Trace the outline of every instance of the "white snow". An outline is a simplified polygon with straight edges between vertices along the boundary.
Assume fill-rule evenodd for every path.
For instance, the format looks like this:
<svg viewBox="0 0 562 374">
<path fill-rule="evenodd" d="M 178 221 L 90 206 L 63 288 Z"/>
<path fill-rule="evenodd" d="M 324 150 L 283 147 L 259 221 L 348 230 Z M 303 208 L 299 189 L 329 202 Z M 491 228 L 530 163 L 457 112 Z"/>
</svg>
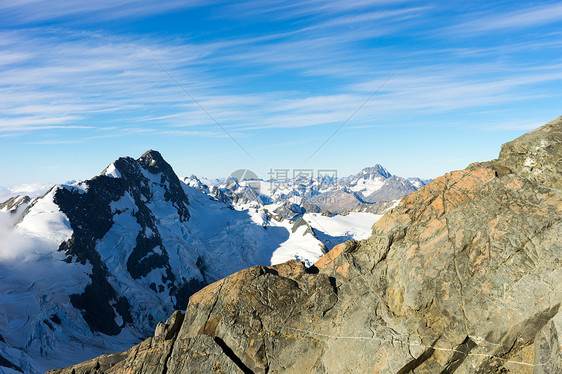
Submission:
<svg viewBox="0 0 562 374">
<path fill-rule="evenodd" d="M 131 213 L 135 213 L 138 209 L 134 203 L 134 199 L 128 191 L 126 191 L 122 197 L 118 200 L 110 203 L 110 207 L 113 213 L 120 211 L 120 212 L 125 211 L 130 209 Z"/>
<path fill-rule="evenodd" d="M 323 255 L 321 243 L 324 243 L 328 249 L 347 240 L 362 240 L 367 238 L 371 235 L 372 225 L 383 215 L 376 215 L 371 213 L 353 212 L 346 216 L 337 215 L 330 217 L 315 213 L 307 213 L 303 217 L 315 231 L 318 239 L 310 234 L 305 234 L 307 227 L 303 226 L 299 227 L 294 233 L 291 233 L 288 239 L 280 244 L 271 257 L 271 264 L 281 263 L 291 259 L 296 259 L 304 262 L 309 266 L 318 260 Z M 292 228 L 292 222 L 287 220 L 280 222 L 272 220 L 270 224 L 272 227 L 278 226 L 285 227 L 290 231 Z"/>
<path fill-rule="evenodd" d="M 105 236 L 96 243 L 96 248 L 111 275 L 108 279 L 109 283 L 124 296 L 127 298 L 132 308 L 131 312 L 138 323 L 143 335 L 147 335 L 150 331 L 146 330 L 150 325 L 149 315 L 158 320 L 165 319 L 171 312 L 173 306 L 167 296 L 157 294 L 150 288 L 150 284 L 154 282 L 157 287 L 162 283 L 162 269 L 158 268 L 154 270 L 146 276 L 136 280 L 131 277 L 127 270 L 127 261 L 132 249 L 136 246 L 136 239 L 142 228 L 134 215 L 138 210 L 133 197 L 126 191 L 120 199 L 111 203 L 111 208 L 114 213 L 113 219 L 114 223 Z M 150 236 L 156 234 L 148 228 L 145 232 L 145 236 Z M 161 250 L 154 248 L 154 252 L 161 254 Z"/>
<path fill-rule="evenodd" d="M 83 194 L 87 192 L 89 188 L 89 186 L 87 182 L 77 181 L 72 181 L 74 182 L 68 184 L 62 185 L 63 188 L 76 192 Z"/>
<path fill-rule="evenodd" d="M 91 264 L 64 263 L 65 253 L 57 251 L 61 242 L 69 238 L 72 233 L 67 218 L 53 201 L 55 187 L 44 197 L 36 200 L 23 220 L 13 229 L 7 227 L 0 222 L 0 306 L 0 325 L 5 343 L 0 343 L 0 351 L 2 355 L 28 373 L 44 372 L 48 368 L 61 367 L 72 361 L 78 362 L 91 356 L 95 349 L 93 342 L 88 340 L 92 335 L 79 312 L 71 306 L 69 295 L 75 293 L 81 293 L 90 281 Z M 61 326 L 51 321 L 52 330 L 43 322 L 55 314 L 62 320 Z M 88 347 L 80 348 L 84 343 Z"/>
<path fill-rule="evenodd" d="M 58 246 L 63 241 L 69 239 L 72 234 L 72 230 L 69 222 L 66 216 L 60 210 L 53 200 L 57 187 L 53 187 L 45 197 L 38 199 L 34 202 L 22 221 L 15 227 L 18 231 L 26 236 L 39 237 L 44 239 Z"/>
<path fill-rule="evenodd" d="M 203 191 L 208 194 L 209 194 L 209 185 L 203 183 L 200 179 L 195 176 L 191 176 L 191 177 L 180 178 L 180 181 L 184 183 L 193 188 L 195 188 Z"/>
<path fill-rule="evenodd" d="M 289 238 L 285 242 L 281 243 L 277 249 L 273 253 L 271 259 L 271 265 L 282 263 L 294 259 L 305 262 L 306 266 L 310 266 L 323 256 L 322 243 L 316 238 L 309 233 L 305 234 L 307 227 L 305 226 L 300 226 L 295 232 L 290 234 Z"/>
<path fill-rule="evenodd" d="M 410 183 L 417 189 L 421 188 L 424 185 L 420 182 L 422 181 L 416 180 L 411 180 Z"/>
<path fill-rule="evenodd" d="M 361 192 L 364 196 L 368 196 L 379 190 L 385 185 L 386 179 L 381 177 L 377 177 L 372 179 L 359 179 L 356 184 L 350 187 L 350 190 L 357 192 Z"/>
<path fill-rule="evenodd" d="M 127 268 L 122 266 L 125 264 L 130 253 L 130 249 L 134 248 L 136 243 L 136 238 L 141 229 L 134 215 L 138 209 L 136 206 L 132 197 L 127 191 L 119 200 L 110 204 L 111 208 L 114 213 L 113 220 L 114 224 L 102 239 L 98 240 L 96 244 L 96 250 L 100 255 L 101 259 L 106 265 L 110 273 L 115 274 L 122 273 L 127 275 Z"/>
<path fill-rule="evenodd" d="M 111 163 L 105 170 L 104 176 L 105 175 L 114 178 L 121 178 L 121 174 L 115 166 L 114 163 Z"/>
<path fill-rule="evenodd" d="M 216 179 L 202 177 L 198 177 L 199 180 L 203 183 L 210 187 L 213 186 L 220 184 L 225 182 L 226 179 L 222 178 L 214 178 Z"/>
<path fill-rule="evenodd" d="M 12 223 L 13 223 L 17 222 L 27 207 L 30 203 L 29 202 L 25 203 L 23 201 L 25 198 L 25 196 L 21 195 L 20 196 L 16 198 L 13 204 L 13 206 L 17 206 L 17 208 L 9 215 L 12 219 Z M 5 207 L 1 209 L 0 208 L 0 213 L 8 213 L 8 206 Z"/>
<path fill-rule="evenodd" d="M 345 216 L 339 215 L 331 217 L 323 216 L 317 213 L 306 213 L 303 218 L 319 233 L 326 234 L 333 237 L 345 238 L 357 240 L 367 239 L 372 234 L 372 227 L 375 222 L 383 216 L 370 213 L 362 212 L 352 212 Z M 341 240 L 338 242 L 342 242 L 346 240 Z"/>
</svg>

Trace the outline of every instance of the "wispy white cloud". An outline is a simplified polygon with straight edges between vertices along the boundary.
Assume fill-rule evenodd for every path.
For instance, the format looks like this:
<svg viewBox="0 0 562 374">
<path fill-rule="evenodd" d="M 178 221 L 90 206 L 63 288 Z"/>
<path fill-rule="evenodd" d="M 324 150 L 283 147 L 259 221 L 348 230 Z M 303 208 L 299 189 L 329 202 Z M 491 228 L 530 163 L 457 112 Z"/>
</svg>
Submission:
<svg viewBox="0 0 562 374">
<path fill-rule="evenodd" d="M 24 131 L 42 129 L 52 129 L 54 125 L 72 128 L 83 125 L 82 120 L 108 112 L 117 112 L 136 111 L 140 113 L 184 104 L 187 100 L 170 79 L 156 66 L 143 49 L 148 47 L 172 69 L 181 66 L 181 78 L 198 82 L 190 85 L 190 89 L 203 90 L 210 87 L 204 70 L 192 67 L 193 61 L 200 62 L 207 46 L 196 47 L 187 43 L 179 45 L 160 43 L 149 40 L 107 36 L 102 38 L 96 35 L 86 34 L 78 38 L 67 39 L 63 36 L 52 33 L 39 36 L 37 31 L 4 33 L 12 42 L 0 46 L 0 56 L 21 56 L 19 63 L 13 63 L 0 71 L 0 131 Z"/>
<path fill-rule="evenodd" d="M 81 117 L 75 116 L 60 116 L 62 117 L 52 116 L 45 117 L 39 116 L 23 116 L 14 118 L 0 117 L 0 133 L 5 132 L 17 132 L 39 130 L 70 129 L 87 129 L 93 127 L 89 126 L 63 125 L 66 123 L 73 122 Z"/>
<path fill-rule="evenodd" d="M 191 44 L 185 41 L 103 37 L 85 34 L 80 39 L 32 38 L 25 35 L 13 34 L 14 41 L 8 51 L 23 54 L 18 48 L 26 51 L 27 63 L 14 65 L 0 72 L 0 132 L 7 133 L 63 129 L 81 129 L 93 131 L 103 124 L 111 136 L 123 136 L 125 129 L 142 127 L 145 133 L 157 131 L 162 134 L 216 137 L 225 136 L 213 122 L 143 51 L 146 47 L 218 121 L 241 137 L 245 132 L 271 128 L 292 128 L 329 125 L 343 122 L 390 73 L 396 67 L 384 62 L 387 68 L 377 72 L 378 79 L 362 81 L 360 61 L 343 61 L 353 52 L 343 47 L 350 36 L 307 39 L 301 41 L 283 40 L 272 45 L 256 46 L 249 42 L 249 48 L 230 52 L 230 43 Z M 419 67 L 416 56 L 354 119 L 355 126 L 364 124 L 375 116 L 391 115 L 393 111 L 443 112 L 463 108 L 478 107 L 538 97 L 543 93 L 519 90 L 520 86 L 538 84 L 561 79 L 560 64 L 530 69 L 523 66 L 488 63 L 452 63 Z M 224 61 L 257 61 L 273 69 L 288 65 L 305 75 L 316 66 L 316 73 L 324 67 L 340 78 L 343 74 L 338 69 L 350 73 L 349 84 L 340 86 L 334 94 L 303 93 L 297 90 L 244 93 L 235 92 L 236 78 L 225 78 L 208 69 L 203 62 L 220 58 Z M 97 135 L 86 133 L 78 139 L 38 139 L 34 144 L 71 144 L 102 138 Z M 329 53 L 329 46 L 342 45 L 341 52 Z M 342 65 L 329 67 L 335 60 L 343 60 Z M 235 45 L 244 45 L 243 41 L 237 41 Z"/>
<path fill-rule="evenodd" d="M 24 0 L 19 2 L 0 0 L 0 135 L 2 146 L 29 160 L 47 149 L 56 152 L 105 149 L 117 154 L 159 144 L 171 148 L 190 143 L 190 152 L 228 154 L 228 162 L 234 164 L 239 148 L 228 149 L 228 136 L 182 89 L 186 89 L 213 117 L 255 155 L 271 143 L 288 144 L 282 155 L 292 159 L 317 136 L 342 124 L 406 58 L 409 62 L 345 125 L 355 137 L 361 131 L 375 133 L 412 128 L 470 126 L 487 130 L 496 121 L 498 130 L 524 128 L 538 122 L 522 111 L 547 117 L 546 106 L 556 106 L 560 98 L 562 33 L 556 27 L 562 6 L 554 2 L 507 7 L 483 2 L 437 6 L 413 0 L 353 0 L 347 1 L 315 0 L 221 1 L 177 0 L 161 3 L 138 0 L 101 0 L 97 2 Z M 355 153 L 341 139 L 342 152 Z M 173 79 L 151 59 L 151 55 L 175 78 Z M 390 156 L 394 150 L 387 147 L 379 151 Z M 70 175 L 86 172 L 76 167 Z M 333 141 L 347 135 L 342 130 Z M 529 29 L 541 25 L 539 33 Z M 294 146 L 286 143 L 298 137 Z M 58 165 L 53 157 L 50 167 Z"/>
<path fill-rule="evenodd" d="M 557 63 L 539 66 L 531 66 L 524 64 L 512 64 L 489 62 L 468 62 L 462 63 L 451 62 L 422 66 L 407 67 L 403 73 L 396 76 L 393 80 L 393 84 L 388 86 L 394 91 L 400 91 L 405 89 L 431 93 L 436 92 L 442 92 L 447 95 L 451 94 L 456 88 L 460 92 L 474 93 L 479 92 L 483 94 L 489 93 L 494 94 L 504 91 L 508 91 L 518 86 L 558 80 L 562 78 L 562 63 Z M 352 85 L 349 89 L 369 92 L 378 87 L 384 74 L 378 79 Z M 431 87 L 436 87 L 432 90 L 427 89 Z"/>
<path fill-rule="evenodd" d="M 363 13 L 347 15 L 332 18 L 329 20 L 315 25 L 305 29 L 306 31 L 310 30 L 351 25 L 359 25 L 363 23 L 369 23 L 373 21 L 394 21 L 394 22 L 421 16 L 425 10 L 431 9 L 429 7 L 413 7 L 409 8 L 391 10 L 375 11 Z"/>
<path fill-rule="evenodd" d="M 480 14 L 472 16 L 474 19 L 461 23 L 450 28 L 449 31 L 468 34 L 485 32 L 497 30 L 506 30 L 511 29 L 524 28 L 549 24 L 557 22 L 562 24 L 562 4 L 558 2 L 544 5 L 536 5 L 514 11 L 506 12 L 494 10 L 494 14 Z"/>
<path fill-rule="evenodd" d="M 116 36 L 97 31 L 88 32 L 44 27 L 0 32 L 0 131 L 3 135 L 43 130 L 85 129 L 85 134 L 78 139 L 39 139 L 34 142 L 58 142 L 62 144 L 99 139 L 99 135 L 89 133 L 103 126 L 110 135 L 121 136 L 126 129 L 144 129 L 144 133 L 158 131 L 162 134 L 219 137 L 225 135 L 213 122 L 149 56 L 153 56 L 223 125 L 238 136 L 261 129 L 332 125 L 344 121 L 409 54 L 409 64 L 353 119 L 355 126 L 364 126 L 376 116 L 392 115 L 392 111 L 440 112 L 514 102 L 550 94 L 539 90 L 520 91 L 521 86 L 533 86 L 560 79 L 559 66 L 555 65 L 529 70 L 523 65 L 471 62 L 462 59 L 484 56 L 493 62 L 499 53 L 492 47 L 465 47 L 400 51 L 384 45 L 371 45 L 367 48 L 356 48 L 356 44 L 412 27 L 411 23 L 402 25 L 403 17 L 420 18 L 432 8 L 411 6 L 411 2 L 371 1 L 337 2 L 310 0 L 297 7 L 291 2 L 272 2 L 266 6 L 251 2 L 229 6 L 265 14 L 277 7 L 276 16 L 295 17 L 300 14 L 316 14 L 306 23 L 298 23 L 292 30 L 263 35 L 242 36 L 199 42 L 184 38 L 159 38 L 130 35 Z M 267 87 L 267 79 L 288 72 L 297 76 L 295 86 Z M 102 2 L 83 10 L 90 14 L 106 9 L 130 8 L 131 1 Z M 538 42 L 520 42 L 504 46 L 504 51 L 524 51 L 539 47 Z M 49 14 L 37 17 L 61 17 L 76 12 L 68 1 L 68 11 L 59 5 Z M 322 77 L 327 90 L 308 89 L 305 82 L 309 78 Z M 16 14 L 40 3 L 32 0 L 20 6 L 0 5 Z M 559 36 L 539 41 L 543 47 L 553 49 L 560 45 Z M 245 80 L 258 81 L 261 76 L 266 82 L 249 90 Z M 514 11 L 503 18 L 518 20 Z M 141 11 L 157 11 L 146 5 Z M 437 59 L 444 62 L 427 64 Z"/>
<path fill-rule="evenodd" d="M 26 184 L 15 186 L 8 187 L 6 186 L 0 186 L 0 202 L 3 202 L 10 198 L 14 196 L 21 195 L 26 195 L 32 198 L 36 197 L 41 196 L 47 192 L 53 185 L 51 184 L 45 184 L 33 183 L 31 184 Z"/>
<path fill-rule="evenodd" d="M 370 9 L 385 6 L 400 5 L 404 3 L 411 3 L 415 0 L 354 0 L 344 1 L 318 0 L 306 0 L 297 2 L 288 0 L 279 0 L 267 1 L 251 0 L 236 3 L 225 7 L 224 14 L 230 17 L 233 15 L 240 17 L 248 18 L 266 15 L 275 19 L 284 19 L 297 18 L 306 16 L 339 14 L 353 12 L 363 12 Z"/>
<path fill-rule="evenodd" d="M 55 1 L 43 0 L 24 0 L 18 1 L 0 0 L 0 11 L 3 15 L 4 23 L 13 25 L 44 21 L 61 20 L 65 19 L 74 20 L 78 17 L 89 18 L 97 20 L 103 20 L 143 16 L 153 14 L 162 14 L 173 10 L 190 8 L 209 4 L 209 1 L 197 0 L 170 0 L 163 2 L 156 2 L 148 0 L 102 0 L 85 2 L 76 0 L 59 0 Z"/>
</svg>

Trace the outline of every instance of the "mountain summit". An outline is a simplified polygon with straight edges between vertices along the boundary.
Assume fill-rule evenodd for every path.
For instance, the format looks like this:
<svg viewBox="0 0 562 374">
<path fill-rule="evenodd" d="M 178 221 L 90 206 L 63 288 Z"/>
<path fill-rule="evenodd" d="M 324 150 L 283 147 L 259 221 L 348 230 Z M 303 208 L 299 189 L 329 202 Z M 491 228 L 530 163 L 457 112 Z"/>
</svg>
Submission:
<svg viewBox="0 0 562 374">
<path fill-rule="evenodd" d="M 388 171 L 388 170 L 381 165 L 377 164 L 372 167 L 368 167 L 363 169 L 363 170 L 356 175 L 356 179 L 357 178 L 364 176 L 368 176 L 372 178 L 373 176 L 378 174 L 384 178 L 388 178 L 392 176 Z"/>
<path fill-rule="evenodd" d="M 503 146 L 499 159 L 470 165 L 467 169 L 446 174 L 406 198 L 375 224 L 370 239 L 340 244 L 307 270 L 301 262 L 293 261 L 270 267 L 254 266 L 210 285 L 191 296 L 185 314 L 175 312 L 167 323 L 158 326 L 155 335 L 125 352 L 100 357 L 54 373 L 121 373 L 251 372 L 336 373 L 347 371 L 393 373 L 480 373 L 511 372 L 562 373 L 561 345 L 562 257 L 562 148 L 562 117 Z"/>
</svg>

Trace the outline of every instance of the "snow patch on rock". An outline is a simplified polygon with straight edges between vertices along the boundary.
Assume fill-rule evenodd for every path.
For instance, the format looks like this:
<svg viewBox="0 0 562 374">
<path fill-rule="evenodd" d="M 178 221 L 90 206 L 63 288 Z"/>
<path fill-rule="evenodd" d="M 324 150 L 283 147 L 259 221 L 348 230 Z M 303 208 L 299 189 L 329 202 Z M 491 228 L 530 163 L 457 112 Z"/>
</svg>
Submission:
<svg viewBox="0 0 562 374">
<path fill-rule="evenodd" d="M 103 174 L 109 177 L 116 178 L 120 178 L 122 177 L 121 174 L 115 166 L 114 162 L 113 164 L 112 162 L 105 170 Z"/>
</svg>

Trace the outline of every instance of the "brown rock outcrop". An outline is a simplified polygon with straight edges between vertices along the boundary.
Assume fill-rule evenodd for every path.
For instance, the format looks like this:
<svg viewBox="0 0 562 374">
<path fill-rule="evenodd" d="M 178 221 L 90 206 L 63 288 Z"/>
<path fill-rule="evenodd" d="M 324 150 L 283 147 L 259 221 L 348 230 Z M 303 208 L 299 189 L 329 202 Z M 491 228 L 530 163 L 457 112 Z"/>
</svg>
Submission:
<svg viewBox="0 0 562 374">
<path fill-rule="evenodd" d="M 562 329 L 562 122 L 560 118 L 503 146 L 498 160 L 470 165 L 467 169 L 446 174 L 402 200 L 400 204 L 375 224 L 371 238 L 361 242 L 347 242 L 336 247 L 308 270 L 296 260 L 272 267 L 258 266 L 241 271 L 205 288 L 191 297 L 184 318 L 175 313 L 166 325 L 157 328 L 158 334 L 125 352 L 101 357 L 54 373 L 189 373 L 193 372 L 312 373 L 405 373 L 413 371 L 417 373 L 562 373 L 561 339 Z"/>
</svg>

